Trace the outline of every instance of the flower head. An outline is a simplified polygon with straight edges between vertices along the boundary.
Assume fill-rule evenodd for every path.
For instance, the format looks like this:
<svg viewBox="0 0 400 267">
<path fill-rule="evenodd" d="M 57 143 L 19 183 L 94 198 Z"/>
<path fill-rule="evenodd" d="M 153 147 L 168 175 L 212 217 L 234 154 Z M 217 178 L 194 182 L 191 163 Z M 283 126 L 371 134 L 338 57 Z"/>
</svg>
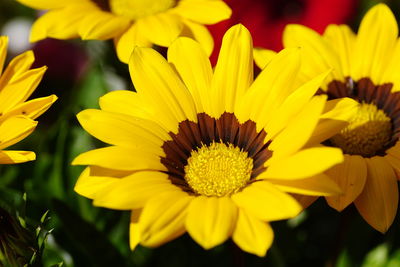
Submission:
<svg viewBox="0 0 400 267">
<path fill-rule="evenodd" d="M 167 47 L 179 36 L 185 36 L 193 38 L 199 41 L 210 55 L 213 49 L 213 41 L 211 36 L 204 24 L 213 24 L 228 18 L 231 13 L 230 8 L 221 0 L 110 0 L 64 0 L 60 1 L 48 0 L 17 0 L 20 2 L 33 8 L 49 11 L 38 19 L 32 27 L 31 41 L 37 41 L 47 37 L 62 39 L 77 38 L 102 40 L 113 39 L 119 59 L 127 63 L 135 45 L 150 47 L 152 44 Z"/>
<path fill-rule="evenodd" d="M 398 27 L 394 16 L 388 7 L 383 4 L 378 4 L 369 10 L 362 21 L 357 34 L 353 33 L 347 25 L 330 25 L 322 36 L 312 30 L 300 25 L 289 25 L 284 32 L 284 41 L 285 47 L 302 47 L 304 57 L 313 59 L 304 64 L 302 71 L 302 77 L 307 78 L 330 66 L 334 69 L 321 87 L 320 93 L 333 100 L 347 97 L 358 101 L 360 105 L 356 114 L 351 118 L 347 127 L 324 143 L 327 147 L 336 147 L 341 149 L 345 155 L 344 163 L 336 166 L 327 172 L 338 184 L 345 193 L 339 196 L 331 196 L 326 198 L 329 205 L 340 212 L 353 202 L 364 219 L 373 227 L 379 231 L 386 232 L 394 220 L 398 204 L 398 189 L 396 176 L 399 177 L 400 169 L 400 144 L 399 140 L 400 124 L 400 97 L 399 93 L 400 83 L 399 69 L 400 65 L 400 49 L 398 35 Z M 256 51 L 257 62 L 262 65 L 267 62 L 273 53 L 266 51 Z"/>
<path fill-rule="evenodd" d="M 207 249 L 222 243 L 230 237 L 244 250 L 262 256 L 271 244 L 274 235 L 268 222 L 295 217 L 303 209 L 288 192 L 309 195 L 330 195 L 339 193 L 338 187 L 321 172 L 343 161 L 341 150 L 337 148 L 319 146 L 319 140 L 324 131 L 315 132 L 321 113 L 341 109 L 354 108 L 353 101 L 337 101 L 327 104 L 325 96 L 313 96 L 328 72 L 321 74 L 300 86 L 294 84 L 300 67 L 300 49 L 290 49 L 280 52 L 253 82 L 252 40 L 248 30 L 240 24 L 231 28 L 225 35 L 218 62 L 214 71 L 206 54 L 199 44 L 191 39 L 183 37 L 176 40 L 168 50 L 168 63 L 160 54 L 149 48 L 135 48 L 130 61 L 130 73 L 137 92 L 125 91 L 114 91 L 100 98 L 100 109 L 85 110 L 78 114 L 78 120 L 87 132 L 111 146 L 86 152 L 78 156 L 72 164 L 89 165 L 82 173 L 74 189 L 80 194 L 93 199 L 95 205 L 115 209 L 132 210 L 130 241 L 133 249 L 138 243 L 151 247 L 158 246 L 188 232 L 194 240 Z M 327 120 L 324 129 L 331 131 L 335 123 Z"/>
<path fill-rule="evenodd" d="M 38 85 L 46 71 L 46 67 L 31 69 L 30 68 L 34 61 L 34 57 L 32 51 L 26 52 L 14 58 L 2 72 L 3 66 L 6 56 L 8 42 L 8 38 L 4 36 L 0 38 L 0 164 L 5 164 L 20 163 L 33 160 L 35 159 L 35 153 L 28 151 L 24 151 L 2 150 L 8 147 L 15 144 L 23 139 L 33 132 L 37 124 L 35 119 L 47 110 L 57 98 L 55 95 L 34 99 L 27 101 Z"/>
</svg>

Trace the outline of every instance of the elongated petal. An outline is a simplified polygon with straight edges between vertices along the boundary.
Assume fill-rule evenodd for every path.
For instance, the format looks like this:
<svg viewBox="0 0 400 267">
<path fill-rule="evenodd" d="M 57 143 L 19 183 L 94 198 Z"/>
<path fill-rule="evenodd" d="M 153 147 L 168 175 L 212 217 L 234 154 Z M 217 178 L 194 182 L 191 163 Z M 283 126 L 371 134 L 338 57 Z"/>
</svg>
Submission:
<svg viewBox="0 0 400 267">
<path fill-rule="evenodd" d="M 38 85 L 48 67 L 40 67 L 42 68 L 34 69 L 30 70 L 22 74 L 17 78 L 9 82 L 0 92 L 0 112 L 5 112 L 11 109 L 15 106 L 25 101 L 31 95 Z"/>
<path fill-rule="evenodd" d="M 355 201 L 355 205 L 362 216 L 373 228 L 383 233 L 387 231 L 393 222 L 397 211 L 398 203 L 398 189 L 397 180 L 394 172 L 389 163 L 382 157 L 377 156 L 367 160 L 368 176 L 363 191 Z"/>
<path fill-rule="evenodd" d="M 213 50 L 214 46 L 214 41 L 212 36 L 207 27 L 201 24 L 196 23 L 188 20 L 183 20 L 184 24 L 184 26 L 180 35 L 180 36 L 187 37 L 191 38 L 199 42 L 208 56 L 210 56 Z"/>
<path fill-rule="evenodd" d="M 101 191 L 97 192 L 93 204 L 95 205 L 113 209 L 124 210 L 136 209 L 144 207 L 145 203 L 154 196 L 164 192 L 176 191 L 180 190 L 177 186 L 173 185 L 168 178 L 167 174 L 159 172 L 141 171 L 119 180 L 109 188 L 105 188 Z"/>
<path fill-rule="evenodd" d="M 3 122 L 0 126 L 0 149 L 3 149 L 16 143 L 20 141 L 32 133 L 38 123 L 24 116 L 16 116 L 10 118 Z"/>
<path fill-rule="evenodd" d="M 272 117 L 271 113 L 276 110 L 293 90 L 293 82 L 296 78 L 300 67 L 300 53 L 299 49 L 284 49 L 274 57 L 268 65 L 260 73 L 238 105 L 235 114 L 237 114 L 240 121 L 245 121 L 251 118 L 252 120 L 257 122 L 258 131 L 260 131 Z"/>
<path fill-rule="evenodd" d="M 30 49 L 29 51 L 25 52 L 20 55 L 17 56 L 11 60 L 4 72 L 1 76 L 0 79 L 0 90 L 4 89 L 4 87 L 15 79 L 19 78 L 21 74 L 29 70 L 35 59 L 33 53 Z"/>
<path fill-rule="evenodd" d="M 222 1 L 206 0 L 181 0 L 175 8 L 170 11 L 177 14 L 183 17 L 202 24 L 214 24 L 221 21 L 228 19 L 231 15 L 231 10 L 227 4 Z"/>
<path fill-rule="evenodd" d="M 74 190 L 74 191 L 83 196 L 92 199 L 96 196 L 96 193 L 105 189 L 110 188 L 116 184 L 114 183 L 117 183 L 119 179 L 114 177 L 100 176 L 94 176 L 90 174 L 91 168 L 92 167 L 87 167 L 81 174 L 78 179 L 75 185 Z"/>
<path fill-rule="evenodd" d="M 298 215 L 302 209 L 300 205 L 288 194 L 278 189 L 271 183 L 267 181 L 256 181 L 242 190 L 242 191 L 232 196 L 233 201 L 241 208 L 263 221 L 271 221 L 292 218 Z"/>
<path fill-rule="evenodd" d="M 178 191 L 171 193 L 167 193 L 156 196 L 147 202 L 140 217 L 139 222 L 141 233 L 140 243 L 145 246 L 150 247 L 156 247 L 176 238 L 186 232 L 185 224 L 187 213 L 187 208 L 192 201 L 193 197 L 182 191 Z"/>
<path fill-rule="evenodd" d="M 296 117 L 295 113 L 292 114 L 293 118 L 286 128 L 285 128 L 274 138 L 269 147 L 275 154 L 275 156 L 279 157 L 283 155 L 289 155 L 297 151 L 301 148 L 307 143 L 313 132 L 319 120 L 320 115 L 325 105 L 326 100 L 326 96 L 315 96 L 310 102 L 306 104 L 302 110 L 298 110 L 298 113 Z M 268 127 L 267 130 L 268 133 Z"/>
<path fill-rule="evenodd" d="M 8 37 L 6 36 L 0 36 L 0 75 L 2 74 L 5 60 L 6 59 L 8 44 Z"/>
<path fill-rule="evenodd" d="M 143 209 L 136 209 L 131 211 L 131 217 L 129 231 L 129 242 L 131 250 L 134 250 L 139 243 L 140 243 L 141 235 L 141 230 L 139 224 L 139 219 L 141 215 Z"/>
<path fill-rule="evenodd" d="M 367 168 L 366 161 L 361 156 L 355 155 L 344 155 L 344 162 L 333 167 L 326 172 L 338 185 L 342 189 L 343 194 L 335 196 L 327 197 L 326 199 L 329 205 L 335 209 L 341 211 L 354 201 L 360 194 L 363 190 L 367 177 Z"/>
<path fill-rule="evenodd" d="M 237 208 L 230 198 L 224 197 L 220 198 L 212 197 L 199 196 L 192 201 L 189 207 L 185 225 L 187 230 L 191 237 L 205 249 L 209 249 L 222 243 L 230 237 L 234 229 L 237 218 Z"/>
<path fill-rule="evenodd" d="M 325 196 L 338 195 L 342 194 L 342 191 L 338 185 L 328 176 L 324 174 L 319 174 L 310 178 L 298 180 L 277 180 L 271 181 L 277 188 L 285 192 L 287 192 L 305 195 L 318 196 Z"/>
<path fill-rule="evenodd" d="M 47 10 L 48 9 L 60 8 L 72 3 L 78 3 L 87 0 L 56 0 L 58 1 L 50 0 L 16 0 L 19 2 L 27 6 L 37 9 Z"/>
<path fill-rule="evenodd" d="M 273 58 L 277 53 L 275 51 L 271 50 L 264 49 L 260 48 L 254 48 L 253 52 L 254 60 L 256 64 L 260 69 L 264 69 L 264 68 Z"/>
<path fill-rule="evenodd" d="M 170 46 L 173 41 L 179 36 L 183 28 L 183 23 L 179 16 L 174 15 L 165 13 L 158 14 L 141 18 L 136 21 L 136 25 L 138 28 L 139 34 L 143 34 L 148 40 L 157 45 L 166 47 Z"/>
<path fill-rule="evenodd" d="M 173 64 L 183 81 L 195 100 L 196 108 L 197 112 L 200 113 L 206 111 L 210 112 L 209 103 L 209 99 L 210 97 L 209 92 L 211 88 L 212 68 L 208 57 L 200 45 L 192 39 L 181 37 L 174 42 L 168 50 L 168 61 Z"/>
<path fill-rule="evenodd" d="M 398 140 L 395 145 L 386 151 L 387 155 L 386 154 L 385 158 L 391 165 L 394 169 L 397 175 L 398 179 L 400 179 L 400 144 Z"/>
<path fill-rule="evenodd" d="M 137 91 L 146 103 L 152 103 L 159 111 L 157 115 L 160 124 L 170 131 L 176 133 L 178 127 L 178 123 L 184 120 L 189 119 L 196 122 L 196 114 L 194 102 L 190 93 L 180 80 L 177 74 L 163 57 L 152 49 L 148 48 L 136 48 L 131 56 L 129 67 L 133 83 Z"/>
<path fill-rule="evenodd" d="M 213 96 L 212 98 L 214 110 L 213 116 L 218 117 L 225 111 L 228 112 L 233 112 L 237 102 L 241 101 L 244 94 L 251 84 L 253 80 L 253 69 L 252 40 L 249 32 L 243 25 L 237 25 L 230 28 L 225 34 L 223 38 L 217 64 L 215 68 L 214 75 L 212 82 L 212 90 Z"/>
<path fill-rule="evenodd" d="M 280 159 L 275 162 L 271 162 L 271 164 L 264 173 L 261 174 L 260 178 L 281 179 L 302 179 L 316 175 L 321 173 L 333 166 L 339 163 L 343 162 L 343 155 L 341 150 L 337 148 L 327 147 L 315 147 L 302 150 L 286 158 Z"/>
<path fill-rule="evenodd" d="M 395 46 L 398 35 L 398 29 L 396 20 L 393 14 L 387 6 L 383 4 L 378 4 L 369 10 L 361 22 L 358 32 L 354 53 L 355 53 L 353 63 L 355 64 L 353 69 L 352 78 L 356 80 L 365 77 L 370 77 L 375 84 L 379 84 L 386 69 L 387 64 L 392 56 L 392 52 Z"/>
<path fill-rule="evenodd" d="M 34 119 L 38 117 L 44 113 L 47 109 L 49 109 L 52 104 L 57 100 L 57 96 L 53 95 L 46 97 L 36 98 L 26 102 L 20 103 L 22 104 L 17 105 L 10 110 L 8 111 L 0 117 L 0 121 L 3 121 L 12 116 L 20 115 L 24 115 L 29 118 Z"/>
<path fill-rule="evenodd" d="M 272 244 L 273 238 L 274 236 L 273 231 L 269 224 L 261 221 L 255 217 L 249 214 L 242 209 L 239 209 L 238 221 L 232 237 L 234 242 L 244 251 L 250 253 L 255 254 L 260 257 L 264 257 L 268 249 Z"/>
<path fill-rule="evenodd" d="M 78 33 L 82 20 L 87 14 L 94 10 L 96 10 L 93 6 L 93 4 L 80 4 L 78 5 L 69 5 L 65 8 L 55 9 L 49 11 L 36 20 L 31 29 L 30 41 L 35 42 L 50 37 L 58 39 L 67 39 L 76 38 L 79 36 Z"/>
<path fill-rule="evenodd" d="M 117 36 L 128 28 L 131 23 L 130 19 L 126 17 L 113 15 L 107 12 L 105 12 L 98 10 L 100 11 L 93 11 L 82 19 L 82 21 L 78 31 L 79 34 L 83 40 L 88 40 L 92 39 L 99 40 L 106 40 Z"/>
<path fill-rule="evenodd" d="M 0 164 L 12 164 L 21 163 L 34 160 L 36 159 L 36 156 L 34 152 L 26 151 L 19 151 L 7 150 L 4 150 L 0 151 Z"/>
<path fill-rule="evenodd" d="M 144 148 L 137 149 L 133 149 L 116 146 L 107 147 L 93 150 L 80 154 L 72 163 L 72 165 L 94 165 L 106 168 L 111 168 L 119 170 L 153 170 L 166 171 L 165 167 L 160 161 L 160 156 L 155 153 L 163 153 L 160 151 L 152 151 L 151 148 L 143 149 Z"/>
<path fill-rule="evenodd" d="M 327 101 L 325 107 L 324 111 L 314 131 L 307 144 L 307 146 L 311 146 L 316 145 L 326 140 L 340 132 L 344 127 L 348 125 L 348 121 L 358 112 L 359 103 L 349 98 L 341 98 Z"/>
<path fill-rule="evenodd" d="M 137 147 L 141 140 L 147 141 L 156 145 L 162 145 L 163 139 L 168 140 L 168 136 L 166 134 L 157 124 L 150 121 L 129 116 L 122 114 L 114 113 L 98 110 L 87 109 L 79 113 L 77 117 L 80 123 L 85 130 L 92 135 L 102 141 L 114 145 L 118 145 L 130 147 Z"/>
<path fill-rule="evenodd" d="M 301 54 L 303 61 L 301 72 L 307 77 L 313 77 L 329 69 L 333 69 L 332 75 L 330 81 L 336 77 L 342 78 L 343 77 L 342 73 L 337 73 L 340 69 L 337 57 L 329 44 L 318 33 L 313 30 L 301 25 L 292 24 L 287 26 L 286 27 L 283 34 L 284 47 L 301 47 L 302 52 Z"/>
<path fill-rule="evenodd" d="M 132 24 L 129 28 L 114 39 L 115 46 L 118 57 L 121 61 L 125 63 L 129 63 L 129 60 L 135 46 L 144 47 L 150 47 L 151 43 L 139 30 L 136 24 Z"/>
</svg>

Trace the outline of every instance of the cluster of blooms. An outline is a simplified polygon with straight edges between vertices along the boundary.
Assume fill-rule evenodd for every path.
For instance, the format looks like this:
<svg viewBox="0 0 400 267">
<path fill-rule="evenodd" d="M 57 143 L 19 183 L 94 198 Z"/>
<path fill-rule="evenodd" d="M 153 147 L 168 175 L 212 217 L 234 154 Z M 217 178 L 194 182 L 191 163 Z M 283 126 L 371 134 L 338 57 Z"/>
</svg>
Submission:
<svg viewBox="0 0 400 267">
<path fill-rule="evenodd" d="M 138 244 L 150 247 L 159 246 L 187 232 L 202 247 L 209 249 L 231 238 L 243 250 L 263 257 L 273 241 L 273 231 L 268 222 L 295 217 L 319 196 L 324 196 L 330 206 L 340 212 L 353 202 L 362 217 L 374 228 L 383 233 L 392 225 L 398 206 L 397 178 L 400 174 L 400 71 L 400 52 L 397 23 L 390 9 L 385 4 L 379 4 L 369 10 L 363 19 L 356 36 L 347 25 L 329 25 L 322 35 L 304 26 L 288 25 L 283 32 L 284 49 L 278 52 L 253 47 L 251 34 L 242 24 L 234 25 L 224 35 L 215 68 L 208 59 L 213 49 L 213 39 L 205 26 L 227 19 L 231 14 L 230 8 L 222 0 L 17 0 L 34 8 L 49 11 L 39 18 L 32 27 L 31 41 L 50 37 L 62 39 L 72 38 L 114 40 L 116 52 L 121 61 L 129 63 L 129 69 L 136 91 L 114 91 L 99 98 L 100 109 L 86 109 L 76 116 L 85 131 L 110 146 L 82 153 L 72 163 L 86 166 L 75 187 L 76 192 L 93 200 L 94 205 L 112 209 L 131 210 L 130 245 L 133 250 Z M 30 133 L 37 124 L 33 120 L 50 106 L 57 97 L 52 96 L 24 102 L 36 87 L 44 72 L 44 68 L 29 70 L 34 57 L 28 52 L 13 60 L 0 79 L 1 148 L 14 144 Z M 33 153 L 21 151 L 0 151 L 1 163 L 20 162 L 34 159 Z M 169 48 L 166 58 L 151 48 L 152 44 Z M 4 62 L 6 41 L 4 37 L 0 42 L 0 63 Z M 262 69 L 254 80 L 253 61 Z"/>
</svg>

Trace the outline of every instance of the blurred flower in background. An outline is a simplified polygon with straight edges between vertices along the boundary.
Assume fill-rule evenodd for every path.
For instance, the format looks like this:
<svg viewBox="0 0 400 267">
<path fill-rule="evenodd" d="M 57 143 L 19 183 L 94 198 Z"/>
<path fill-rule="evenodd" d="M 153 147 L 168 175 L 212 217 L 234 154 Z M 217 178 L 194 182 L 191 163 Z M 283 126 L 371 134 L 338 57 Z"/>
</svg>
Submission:
<svg viewBox="0 0 400 267">
<path fill-rule="evenodd" d="M 215 48 L 211 58 L 214 63 L 216 59 L 224 32 L 231 26 L 240 22 L 247 27 L 253 36 L 254 47 L 261 47 L 271 49 L 277 51 L 282 49 L 282 33 L 285 26 L 290 23 L 299 23 L 310 27 L 321 33 L 329 23 L 346 23 L 352 20 L 359 0 L 261 0 L 224 0 L 232 8 L 232 14 L 231 18 L 214 25 L 208 26 L 209 29 L 214 38 Z"/>
</svg>

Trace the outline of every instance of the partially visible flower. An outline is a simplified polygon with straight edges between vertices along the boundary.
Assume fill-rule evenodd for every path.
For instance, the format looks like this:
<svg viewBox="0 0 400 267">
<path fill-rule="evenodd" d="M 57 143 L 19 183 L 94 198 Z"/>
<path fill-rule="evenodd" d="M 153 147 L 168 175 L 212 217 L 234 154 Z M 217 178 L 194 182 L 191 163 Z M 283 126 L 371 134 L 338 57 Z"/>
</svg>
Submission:
<svg viewBox="0 0 400 267">
<path fill-rule="evenodd" d="M 144 46 L 149 46 L 153 44 L 167 48 L 178 36 L 185 36 L 193 38 L 200 42 L 209 55 L 213 49 L 213 39 L 204 24 L 214 24 L 230 17 L 232 10 L 221 0 L 56 0 L 16 0 L 35 9 L 49 10 L 34 23 L 31 34 L 31 41 L 37 41 L 49 37 L 60 39 L 66 39 L 80 37 L 84 39 L 95 39 L 99 40 L 114 39 L 117 53 L 120 60 L 127 63 L 135 45 Z"/>
<path fill-rule="evenodd" d="M 288 192 L 309 195 L 331 195 L 339 193 L 337 186 L 321 172 L 343 161 L 341 149 L 319 146 L 320 139 L 324 132 L 338 132 L 336 120 L 327 120 L 320 131 L 315 131 L 322 112 L 332 111 L 344 120 L 353 113 L 342 110 L 354 109 L 354 101 L 343 100 L 326 103 L 326 96 L 314 96 L 327 72 L 323 73 L 299 86 L 295 83 L 301 62 L 299 49 L 287 49 L 278 54 L 253 82 L 253 57 L 251 35 L 245 27 L 238 25 L 231 28 L 225 35 L 218 62 L 214 71 L 206 54 L 198 43 L 188 38 L 178 38 L 168 50 L 168 61 L 150 48 L 135 48 L 130 61 L 130 73 L 137 92 L 127 91 L 114 91 L 100 98 L 100 110 L 94 109 L 84 110 L 76 116 L 85 130 L 98 139 L 111 145 L 81 154 L 74 160 L 73 165 L 89 165 L 80 176 L 75 188 L 78 193 L 94 200 L 94 205 L 121 210 L 132 210 L 130 240 L 132 249 L 139 244 L 150 247 L 158 246 L 178 237 L 186 232 L 206 250 L 222 243 L 230 237 L 242 250 L 261 256 L 265 255 L 273 240 L 273 232 L 268 222 L 295 217 L 303 209 Z"/>
<path fill-rule="evenodd" d="M 56 101 L 57 97 L 54 95 L 34 99 L 26 101 L 35 90 L 42 78 L 46 70 L 46 67 L 31 69 L 30 68 L 34 61 L 34 56 L 32 50 L 15 57 L 3 72 L 3 67 L 6 57 L 8 41 L 7 37 L 0 37 L 0 132 L 0 164 L 5 164 L 20 163 L 33 160 L 35 159 L 35 152 L 25 151 L 2 150 L 20 141 L 29 135 L 36 127 L 37 123 L 34 119 L 41 115 L 44 112 Z"/>
<path fill-rule="evenodd" d="M 262 0 L 224 0 L 232 8 L 232 15 L 230 19 L 208 27 L 213 36 L 215 44 L 214 52 L 212 55 L 212 62 L 216 61 L 223 34 L 228 28 L 237 23 L 241 23 L 247 27 L 252 34 L 255 47 L 261 47 L 279 51 L 282 47 L 282 33 L 285 26 L 290 23 L 296 23 L 303 24 L 321 33 L 329 23 L 344 23 L 348 22 L 355 10 L 358 0 Z"/>
<path fill-rule="evenodd" d="M 310 59 L 303 64 L 300 75 L 306 80 L 328 67 L 332 67 L 333 71 L 321 87 L 320 93 L 327 95 L 328 99 L 337 100 L 347 97 L 352 98 L 360 103 L 358 111 L 350 120 L 350 124 L 339 133 L 324 143 L 328 147 L 336 147 L 341 149 L 345 155 L 345 161 L 327 172 L 338 184 L 343 189 L 344 195 L 327 197 L 328 204 L 340 212 L 353 202 L 360 214 L 372 227 L 381 232 L 386 232 L 393 222 L 397 211 L 399 194 L 397 180 L 400 176 L 400 139 L 400 40 L 398 36 L 398 27 L 395 17 L 389 8 L 383 4 L 378 4 L 369 10 L 362 20 L 357 35 L 346 25 L 329 25 L 322 36 L 310 29 L 300 25 L 289 25 L 284 32 L 284 40 L 285 47 L 302 47 L 304 58 Z M 273 52 L 256 50 L 255 54 L 259 67 L 264 67 L 267 62 L 273 58 Z"/>
</svg>

